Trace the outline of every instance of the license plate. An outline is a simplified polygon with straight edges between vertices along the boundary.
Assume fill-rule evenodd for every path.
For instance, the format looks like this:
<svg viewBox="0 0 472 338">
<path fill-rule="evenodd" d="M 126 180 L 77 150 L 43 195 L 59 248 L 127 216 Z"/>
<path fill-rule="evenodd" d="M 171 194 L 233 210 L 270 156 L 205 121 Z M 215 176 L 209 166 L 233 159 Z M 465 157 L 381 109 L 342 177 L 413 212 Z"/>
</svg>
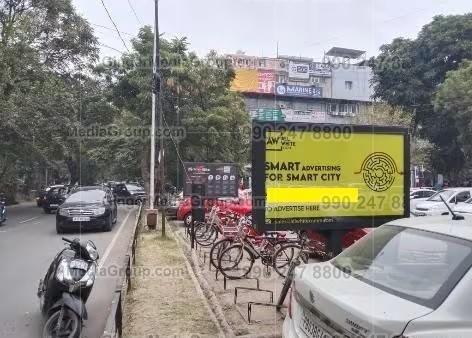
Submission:
<svg viewBox="0 0 472 338">
<path fill-rule="evenodd" d="M 50 204 L 50 207 L 57 207 L 60 205 L 56 204 Z"/>
<path fill-rule="evenodd" d="M 90 217 L 73 217 L 73 222 L 86 222 L 90 221 Z"/>
<path fill-rule="evenodd" d="M 300 325 L 303 331 L 311 338 L 332 338 L 332 335 L 319 325 L 318 322 L 313 315 L 309 312 L 303 311 Z"/>
<path fill-rule="evenodd" d="M 85 270 L 85 272 L 88 268 L 88 263 L 84 261 L 78 260 L 74 260 L 70 262 L 70 268 L 77 269 Z"/>
</svg>

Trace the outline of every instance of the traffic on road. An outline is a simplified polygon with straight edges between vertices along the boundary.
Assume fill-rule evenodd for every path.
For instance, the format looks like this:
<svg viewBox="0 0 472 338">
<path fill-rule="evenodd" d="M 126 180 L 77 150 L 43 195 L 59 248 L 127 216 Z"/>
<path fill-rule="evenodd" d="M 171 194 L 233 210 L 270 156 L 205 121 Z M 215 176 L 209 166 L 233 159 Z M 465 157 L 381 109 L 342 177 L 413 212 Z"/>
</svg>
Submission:
<svg viewBox="0 0 472 338">
<path fill-rule="evenodd" d="M 50 265 L 57 253 L 65 249 L 63 236 L 71 240 L 79 239 L 87 247 L 87 241 L 93 242 L 100 257 L 97 266 L 97 273 L 95 277 L 90 276 L 88 280 L 96 282 L 86 305 L 88 317 L 93 319 L 86 322 L 82 332 L 83 336 L 101 336 L 104 328 L 114 291 L 109 287 L 119 282 L 124 259 L 137 212 L 137 207 L 119 206 L 116 226 L 109 232 L 101 232 L 86 230 L 71 231 L 66 234 L 57 234 L 55 215 L 46 213 L 32 202 L 8 206 L 8 219 L 0 228 L 0 247 L 2 278 L 0 317 L 0 337 L 43 337 L 43 333 L 48 317 L 42 315 L 41 308 L 51 316 L 56 313 L 60 302 L 51 304 L 52 300 L 44 307 L 37 295 L 43 291 L 38 287 L 40 280 L 44 281 Z M 73 272 L 67 275 L 65 271 L 48 274 L 52 283 L 58 274 L 62 278 L 77 278 L 84 273 L 78 266 L 77 275 Z M 57 313 L 49 323 L 48 328 L 54 327 L 53 322 L 57 323 Z M 61 290 L 57 289 L 53 292 L 61 297 Z M 105 271 L 114 271 L 117 273 L 109 274 Z M 65 262 L 62 269 L 67 269 Z M 50 296 L 54 300 L 58 296 Z"/>
</svg>

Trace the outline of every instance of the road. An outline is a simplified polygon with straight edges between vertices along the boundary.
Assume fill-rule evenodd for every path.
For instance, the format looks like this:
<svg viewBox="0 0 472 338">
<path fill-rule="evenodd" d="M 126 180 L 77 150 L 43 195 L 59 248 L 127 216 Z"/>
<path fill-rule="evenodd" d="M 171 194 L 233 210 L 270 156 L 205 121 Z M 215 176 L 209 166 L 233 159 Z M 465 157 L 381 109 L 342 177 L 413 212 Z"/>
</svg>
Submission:
<svg viewBox="0 0 472 338">
<path fill-rule="evenodd" d="M 46 271 L 54 257 L 64 246 L 61 239 L 62 235 L 57 235 L 55 229 L 55 215 L 47 215 L 33 204 L 29 203 L 8 207 L 8 220 L 0 229 L 0 337 L 31 338 L 41 337 L 44 322 L 39 307 L 39 302 L 36 295 L 39 279 L 44 277 Z M 84 240 L 92 239 L 98 248 L 100 255 L 100 271 L 108 271 L 99 274 L 87 305 L 89 317 L 83 330 L 83 337 L 92 338 L 101 337 L 109 310 L 114 290 L 119 278 L 117 271 L 122 272 L 124 258 L 136 217 L 137 207 L 119 206 L 118 221 L 111 232 L 70 233 L 63 236 L 71 238 L 79 237 Z"/>
</svg>

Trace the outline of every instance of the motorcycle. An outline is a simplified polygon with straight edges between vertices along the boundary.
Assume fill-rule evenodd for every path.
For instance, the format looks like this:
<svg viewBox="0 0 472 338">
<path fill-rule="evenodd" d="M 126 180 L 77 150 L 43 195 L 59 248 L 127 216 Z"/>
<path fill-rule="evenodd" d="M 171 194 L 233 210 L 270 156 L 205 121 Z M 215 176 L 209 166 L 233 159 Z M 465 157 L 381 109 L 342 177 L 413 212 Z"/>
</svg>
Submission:
<svg viewBox="0 0 472 338">
<path fill-rule="evenodd" d="M 78 239 L 71 240 L 66 238 L 61 238 L 68 245 L 56 255 L 47 272 L 44 279 L 40 280 L 37 294 L 40 300 L 40 308 L 43 314 L 48 318 L 44 326 L 43 333 L 44 338 L 66 337 L 71 338 L 75 338 L 80 337 L 83 321 L 87 319 L 87 311 L 85 306 L 93 287 L 96 275 L 99 256 L 96 246 L 92 241 L 82 242 Z"/>
<path fill-rule="evenodd" d="M 0 196 L 0 225 L 2 225 L 7 219 L 6 201 L 6 199 L 5 198 Z"/>
</svg>

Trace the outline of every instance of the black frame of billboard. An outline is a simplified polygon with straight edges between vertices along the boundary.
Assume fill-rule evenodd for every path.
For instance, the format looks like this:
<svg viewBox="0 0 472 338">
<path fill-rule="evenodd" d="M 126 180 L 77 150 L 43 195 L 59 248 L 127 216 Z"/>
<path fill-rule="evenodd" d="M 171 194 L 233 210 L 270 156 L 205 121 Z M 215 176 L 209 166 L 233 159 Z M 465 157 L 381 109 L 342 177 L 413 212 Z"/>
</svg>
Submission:
<svg viewBox="0 0 472 338">
<path fill-rule="evenodd" d="M 376 227 L 396 219 L 409 217 L 410 213 L 409 195 L 410 181 L 410 150 L 409 133 L 407 128 L 386 126 L 316 123 L 290 122 L 280 122 L 260 121 L 254 120 L 252 127 L 252 213 L 253 222 L 258 231 L 299 230 L 309 229 L 321 231 L 342 230 L 348 230 L 357 228 Z M 265 219 L 266 193 L 265 183 L 266 135 L 266 131 L 280 131 L 284 130 L 303 131 L 314 131 L 315 129 L 331 131 L 334 127 L 339 128 L 349 128 L 352 133 L 392 134 L 404 136 L 404 161 L 403 165 L 404 173 L 404 214 L 401 216 L 386 216 L 338 217 L 326 218 L 328 217 L 320 217 L 320 219 L 330 220 L 326 223 L 288 223 L 278 222 L 274 224 L 266 224 Z"/>
<path fill-rule="evenodd" d="M 232 163 L 204 162 L 183 162 L 183 193 L 184 197 L 190 197 L 195 195 L 191 193 L 192 189 L 185 189 L 188 183 L 191 188 L 195 182 L 187 182 L 187 176 L 186 165 L 195 165 L 218 166 L 233 166 L 236 170 L 236 180 L 238 188 L 240 179 L 239 167 L 236 163 Z M 199 195 L 202 197 L 207 199 L 228 198 L 235 198 L 239 197 L 238 189 L 237 188 L 235 194 L 217 195 L 208 195 L 207 187 L 206 183 L 202 185 L 205 187 L 204 191 L 204 195 Z"/>
</svg>

